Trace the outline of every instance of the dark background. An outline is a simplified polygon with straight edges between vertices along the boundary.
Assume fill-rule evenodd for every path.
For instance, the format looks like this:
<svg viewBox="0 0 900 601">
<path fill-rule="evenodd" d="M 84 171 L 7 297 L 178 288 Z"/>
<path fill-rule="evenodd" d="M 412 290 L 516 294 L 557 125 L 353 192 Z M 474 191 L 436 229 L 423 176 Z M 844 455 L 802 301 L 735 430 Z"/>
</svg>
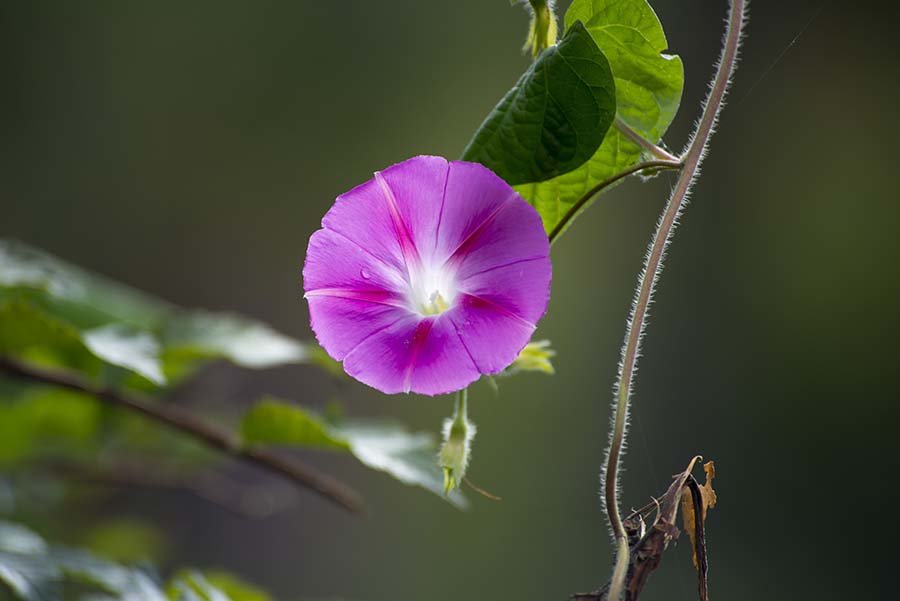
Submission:
<svg viewBox="0 0 900 601">
<path fill-rule="evenodd" d="M 642 505 L 698 452 L 717 461 L 719 502 L 708 523 L 713 597 L 727 600 L 888 598 L 894 589 L 900 377 L 897 370 L 900 294 L 896 146 L 900 133 L 895 16 L 875 8 L 828 1 L 758 2 L 751 5 L 751 24 L 735 86 L 660 283 L 638 377 L 623 485 L 625 505 Z M 303 2 L 110 2 L 4 2 L 0 12 L 0 231 L 183 305 L 245 311 L 303 339 L 311 336 L 298 278 L 307 240 L 335 195 L 370 177 L 372 171 L 421 152 L 457 156 L 483 117 L 528 64 L 521 52 L 527 17 L 504 0 Z M 472 393 L 471 414 L 479 429 L 470 476 L 505 499 L 498 504 L 477 497 L 469 514 L 337 456 L 310 456 L 365 492 L 371 510 L 366 517 L 352 517 L 308 494 L 276 517 L 244 521 L 192 497 L 135 493 L 70 508 L 66 536 L 108 517 L 139 517 L 166 532 L 165 546 L 154 555 L 165 566 L 224 567 L 262 585 L 281 599 L 560 599 L 605 581 L 613 559 L 597 491 L 624 321 L 646 243 L 672 180 L 665 176 L 645 185 L 632 181 L 603 197 L 554 248 L 553 300 L 538 333 L 554 340 L 557 376 L 526 375 L 505 382 L 498 397 L 481 384 Z M 678 149 L 688 137 L 718 51 L 726 3 L 654 1 L 672 47 L 686 62 L 683 107 L 666 140 Z M 334 394 L 323 374 L 303 367 L 256 374 L 213 368 L 194 389 L 203 397 L 236 406 L 266 391 L 322 407 Z M 350 414 L 394 415 L 417 429 L 436 431 L 452 405 L 448 398 L 384 397 L 355 384 L 342 396 Z M 646 599 L 696 599 L 688 547 L 682 541 L 649 584 Z"/>
</svg>

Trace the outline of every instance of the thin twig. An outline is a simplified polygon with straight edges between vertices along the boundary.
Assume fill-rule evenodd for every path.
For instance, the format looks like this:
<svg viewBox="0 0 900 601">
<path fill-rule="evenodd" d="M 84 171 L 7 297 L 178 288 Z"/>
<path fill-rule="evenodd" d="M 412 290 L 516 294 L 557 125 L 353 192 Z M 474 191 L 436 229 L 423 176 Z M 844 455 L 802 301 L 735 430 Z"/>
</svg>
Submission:
<svg viewBox="0 0 900 601">
<path fill-rule="evenodd" d="M 678 218 L 686 203 L 689 191 L 703 159 L 708 141 L 713 131 L 736 64 L 745 18 L 745 0 L 732 0 L 722 52 L 714 79 L 704 105 L 702 114 L 684 156 L 684 166 L 659 222 L 647 254 L 644 268 L 640 275 L 635 298 L 627 328 L 615 391 L 616 398 L 614 423 L 605 470 L 604 499 L 609 522 L 618 545 L 616 564 L 613 571 L 609 599 L 617 601 L 621 596 L 629 560 L 628 543 L 620 515 L 618 499 L 618 469 L 624 440 L 633 381 L 648 309 L 662 266 L 662 261 Z"/>
<path fill-rule="evenodd" d="M 647 139 L 627 125 L 621 118 L 617 116 L 614 122 L 614 126 L 624 135 L 630 140 L 639 146 L 646 152 L 660 160 L 671 162 L 680 163 L 680 158 Z"/>
<path fill-rule="evenodd" d="M 629 176 L 647 169 L 678 169 L 682 168 L 682 163 L 676 157 L 675 161 L 661 160 L 652 160 L 638 163 L 622 171 L 599 183 L 584 194 L 570 208 L 549 234 L 551 245 L 589 202 L 602 190 Z"/>
<path fill-rule="evenodd" d="M 244 446 L 239 438 L 228 431 L 209 424 L 194 414 L 174 404 L 152 401 L 89 383 L 72 374 L 31 365 L 5 357 L 0 357 L 0 370 L 24 378 L 58 386 L 88 394 L 117 407 L 142 415 L 156 422 L 178 431 L 228 455 L 279 475 L 299 486 L 310 489 L 350 511 L 357 512 L 362 510 L 364 504 L 359 494 L 351 488 L 329 475 L 323 473 L 301 462 L 280 456 L 267 449 Z"/>
</svg>

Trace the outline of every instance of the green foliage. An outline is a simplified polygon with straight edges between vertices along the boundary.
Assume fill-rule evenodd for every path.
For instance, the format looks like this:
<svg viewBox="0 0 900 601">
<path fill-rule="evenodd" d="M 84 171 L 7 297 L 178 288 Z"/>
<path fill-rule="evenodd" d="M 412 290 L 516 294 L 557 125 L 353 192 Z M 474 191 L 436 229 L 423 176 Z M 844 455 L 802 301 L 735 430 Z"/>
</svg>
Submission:
<svg viewBox="0 0 900 601">
<path fill-rule="evenodd" d="M 270 595 L 261 589 L 249 583 L 243 581 L 231 574 L 223 571 L 212 571 L 204 573 L 206 581 L 216 588 L 224 593 L 233 601 L 271 601 Z"/>
<path fill-rule="evenodd" d="M 6 468 L 37 455 L 57 452 L 73 458 L 92 448 L 92 443 L 100 428 L 101 416 L 100 408 L 94 400 L 86 395 L 45 386 L 34 386 L 0 380 L 0 419 L 0 468 Z"/>
<path fill-rule="evenodd" d="M 681 58 L 664 54 L 667 43 L 662 27 L 655 13 L 646 0 L 574 0 L 565 16 L 566 28 L 585 26 L 596 44 L 607 57 L 615 80 L 617 115 L 625 124 L 652 143 L 658 143 L 674 118 L 680 103 L 684 77 Z M 578 167 L 546 181 L 519 184 L 517 191 L 538 210 L 542 217 L 546 231 L 560 235 L 571 222 L 576 203 L 596 186 L 639 162 L 643 150 L 613 126 L 590 160 Z"/>
<path fill-rule="evenodd" d="M 241 430 L 244 442 L 249 445 L 256 444 L 266 444 L 299 446 L 320 449 L 350 450 L 350 445 L 328 424 L 323 419 L 300 406 L 273 399 L 263 399 L 255 404 L 243 417 Z"/>
<path fill-rule="evenodd" d="M 615 116 L 615 86 L 608 61 L 582 24 L 573 24 L 559 44 L 544 51 L 487 117 L 464 152 L 463 159 L 485 164 L 511 185 L 542 181 L 568 172 L 580 166 L 592 156 L 600 145 Z"/>
<path fill-rule="evenodd" d="M 292 363 L 314 362 L 332 370 L 331 362 L 313 347 L 279 334 L 264 324 L 235 315 L 200 311 L 185 311 L 163 301 L 85 271 L 18 242 L 0 240 L 0 353 L 48 365 L 76 370 L 92 378 L 106 378 L 107 384 L 124 385 L 151 390 L 188 376 L 209 359 L 226 359 L 244 367 L 263 368 Z"/>
<path fill-rule="evenodd" d="M 151 524 L 141 521 L 125 518 L 118 518 L 103 522 L 90 530 L 84 540 L 84 544 L 88 550 L 104 558 L 126 564 L 135 564 L 143 561 L 159 559 L 166 545 L 165 536 Z"/>
<path fill-rule="evenodd" d="M 521 372 L 538 372 L 553 376 L 555 372 L 552 362 L 552 358 L 556 356 L 556 352 L 552 349 L 550 340 L 539 340 L 528 343 L 523 349 L 515 361 L 498 376 L 504 377 L 514 375 Z"/>
<path fill-rule="evenodd" d="M 294 404 L 273 399 L 264 399 L 257 403 L 243 418 L 242 430 L 246 444 L 271 444 L 325 450 L 341 450 L 350 453 L 366 466 L 387 473 L 405 484 L 418 486 L 443 496 L 443 475 L 436 461 L 438 450 L 434 437 L 426 433 L 410 433 L 400 425 L 391 422 L 354 420 L 350 422 L 329 423 L 323 418 Z M 451 503 L 463 508 L 467 503 L 460 493 L 448 496 Z"/>
<path fill-rule="evenodd" d="M 5 588 L 16 599 L 23 601 L 60 601 L 64 599 L 140 601 L 269 601 L 266 593 L 227 574 L 217 573 L 208 578 L 198 572 L 186 571 L 179 573 L 165 588 L 153 572 L 147 569 L 125 566 L 96 556 L 85 551 L 52 546 L 31 530 L 16 524 L 0 521 L 0 593 Z"/>
</svg>

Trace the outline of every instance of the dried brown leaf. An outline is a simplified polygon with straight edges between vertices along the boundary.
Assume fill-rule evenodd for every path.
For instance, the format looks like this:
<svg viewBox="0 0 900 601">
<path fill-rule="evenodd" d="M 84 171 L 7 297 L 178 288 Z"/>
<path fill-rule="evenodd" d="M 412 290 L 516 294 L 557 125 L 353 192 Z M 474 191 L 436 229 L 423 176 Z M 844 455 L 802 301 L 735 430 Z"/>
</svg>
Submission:
<svg viewBox="0 0 900 601">
<path fill-rule="evenodd" d="M 686 530 L 690 538 L 692 549 L 692 556 L 695 568 L 699 569 L 697 549 L 695 515 L 694 506 L 690 490 L 685 487 L 682 491 L 681 499 L 684 531 Z M 706 476 L 706 480 L 704 484 L 699 487 L 702 499 L 702 503 L 701 520 L 705 523 L 708 508 L 716 507 L 717 497 L 712 485 L 712 481 L 716 476 L 714 461 L 709 461 L 703 466 Z"/>
</svg>

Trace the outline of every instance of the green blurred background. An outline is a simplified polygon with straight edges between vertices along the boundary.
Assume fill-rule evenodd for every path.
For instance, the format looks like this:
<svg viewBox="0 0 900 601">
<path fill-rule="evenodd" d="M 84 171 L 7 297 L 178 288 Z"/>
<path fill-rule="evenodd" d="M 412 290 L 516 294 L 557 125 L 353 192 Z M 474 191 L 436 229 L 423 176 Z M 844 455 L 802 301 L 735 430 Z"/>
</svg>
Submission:
<svg viewBox="0 0 900 601">
<path fill-rule="evenodd" d="M 638 379 L 623 485 L 625 505 L 641 506 L 698 452 L 717 461 L 719 504 L 708 520 L 713 598 L 739 600 L 889 598 L 898 557 L 893 511 L 898 495 L 898 374 L 900 219 L 894 153 L 900 130 L 895 23 L 891 10 L 825 1 L 759 2 L 752 5 L 749 35 L 735 86 L 659 287 Z M 524 69 L 525 14 L 504 0 L 292 2 L 110 2 L 5 2 L 0 9 L 0 232 L 184 305 L 242 311 L 303 339 L 311 336 L 298 278 L 307 240 L 335 195 L 368 178 L 372 171 L 421 152 L 456 157 L 487 112 Z M 283 601 L 332 598 L 374 601 L 401 599 L 559 599 L 605 582 L 613 557 L 597 493 L 613 384 L 627 309 L 646 245 L 672 179 L 664 175 L 649 183 L 630 182 L 602 198 L 554 248 L 553 300 L 538 332 L 558 349 L 556 377 L 526 375 L 503 382 L 499 396 L 482 383 L 472 393 L 471 414 L 479 429 L 470 476 L 504 501 L 476 498 L 468 514 L 341 457 L 310 453 L 309 458 L 363 490 L 370 508 L 366 517 L 351 516 L 306 493 L 284 512 L 259 521 L 241 519 L 191 496 L 135 491 L 76 499 L 38 528 L 65 541 L 82 542 L 88 529 L 109 519 L 139 519 L 163 534 L 146 552 L 162 565 L 228 569 L 267 588 Z M 718 51 L 726 3 L 654 1 L 673 50 L 685 59 L 686 85 L 682 109 L 666 140 L 679 149 L 690 132 Z M 220 367 L 208 370 L 190 390 L 192 397 L 238 405 L 266 391 L 322 408 L 336 393 L 323 374 L 303 367 L 253 374 Z M 341 396 L 349 414 L 398 417 L 415 428 L 436 431 L 451 408 L 450 398 L 385 397 L 353 384 Z M 645 592 L 646 599 L 696 599 L 688 545 L 683 543 L 667 556 Z"/>
</svg>

